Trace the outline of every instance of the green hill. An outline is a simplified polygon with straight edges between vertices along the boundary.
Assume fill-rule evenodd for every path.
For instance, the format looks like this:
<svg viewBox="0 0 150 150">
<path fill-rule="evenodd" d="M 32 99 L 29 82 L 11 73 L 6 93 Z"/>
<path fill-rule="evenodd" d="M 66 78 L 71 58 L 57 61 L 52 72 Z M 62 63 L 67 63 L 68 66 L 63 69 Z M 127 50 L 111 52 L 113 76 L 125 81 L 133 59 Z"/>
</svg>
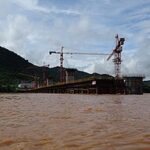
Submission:
<svg viewBox="0 0 150 150">
<path fill-rule="evenodd" d="M 23 71 L 23 69 L 28 67 L 35 66 L 27 61 L 29 60 L 26 60 L 13 52 L 8 50 L 9 49 L 6 49 L 2 47 L 0 47 L 0 69 L 2 69 L 6 71 L 13 72 L 19 72 Z"/>
<path fill-rule="evenodd" d="M 0 48 L 0 90 L 3 88 L 8 88 L 15 87 L 22 81 L 31 81 L 35 79 L 35 77 L 38 77 L 40 82 L 42 82 L 43 76 L 43 72 L 46 71 L 47 71 L 48 77 L 52 79 L 54 82 L 58 82 L 59 81 L 59 77 L 60 67 L 49 68 L 45 67 L 41 67 L 34 65 L 15 53 L 5 48 L 1 47 Z M 78 79 L 90 76 L 90 74 L 80 71 L 77 70 L 75 74 L 76 78 L 77 79 Z"/>
<path fill-rule="evenodd" d="M 37 67 L 32 64 L 27 61 L 29 60 L 26 60 L 13 52 L 8 50 L 8 49 L 1 47 L 0 48 L 0 85 L 10 85 L 18 83 L 20 80 L 24 80 L 29 79 L 29 77 L 22 75 L 19 73 L 23 73 L 26 68 L 33 67 Z"/>
</svg>

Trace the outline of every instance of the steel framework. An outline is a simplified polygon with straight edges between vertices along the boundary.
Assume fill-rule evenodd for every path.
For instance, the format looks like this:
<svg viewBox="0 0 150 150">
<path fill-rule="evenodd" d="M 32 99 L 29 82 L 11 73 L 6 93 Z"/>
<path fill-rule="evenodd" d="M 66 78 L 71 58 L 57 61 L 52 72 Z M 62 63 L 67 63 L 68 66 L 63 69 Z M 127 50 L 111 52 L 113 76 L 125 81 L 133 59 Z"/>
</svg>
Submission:
<svg viewBox="0 0 150 150">
<path fill-rule="evenodd" d="M 113 63 L 114 61 L 115 73 L 115 77 L 118 79 L 122 78 L 121 77 L 121 64 L 122 60 L 121 57 L 122 47 L 124 43 L 125 39 L 126 38 L 119 38 L 118 34 L 115 36 L 116 40 L 116 45 L 115 50 L 114 48 L 112 52 L 107 59 L 108 60 L 113 56 L 114 56 Z"/>
</svg>

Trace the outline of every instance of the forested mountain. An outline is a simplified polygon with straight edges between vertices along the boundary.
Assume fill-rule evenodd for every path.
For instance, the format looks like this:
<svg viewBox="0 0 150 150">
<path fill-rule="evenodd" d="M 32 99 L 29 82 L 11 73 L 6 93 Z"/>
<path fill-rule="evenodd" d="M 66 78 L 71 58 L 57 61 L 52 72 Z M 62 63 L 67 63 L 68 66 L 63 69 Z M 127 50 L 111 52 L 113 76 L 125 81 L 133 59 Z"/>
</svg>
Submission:
<svg viewBox="0 0 150 150">
<path fill-rule="evenodd" d="M 13 52 L 5 48 L 1 47 L 0 48 L 0 85 L 1 87 L 12 86 L 16 86 L 22 81 L 32 81 L 36 78 L 35 77 L 39 78 L 39 80 L 42 80 L 43 78 L 43 72 L 46 71 L 47 73 L 48 78 L 51 78 L 54 82 L 58 82 L 59 81 L 60 67 L 49 68 L 45 67 L 40 67 L 33 64 L 29 62 L 20 56 Z M 91 76 L 88 73 L 76 70 L 75 77 L 76 75 L 76 79 L 78 79 L 87 77 Z"/>
</svg>

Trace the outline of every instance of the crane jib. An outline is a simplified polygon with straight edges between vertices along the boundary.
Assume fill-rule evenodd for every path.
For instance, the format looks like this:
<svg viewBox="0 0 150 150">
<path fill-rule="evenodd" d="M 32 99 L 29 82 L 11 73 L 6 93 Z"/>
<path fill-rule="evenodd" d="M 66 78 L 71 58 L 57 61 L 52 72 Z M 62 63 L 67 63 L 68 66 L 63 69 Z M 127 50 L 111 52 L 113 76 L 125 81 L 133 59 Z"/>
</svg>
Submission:
<svg viewBox="0 0 150 150">
<path fill-rule="evenodd" d="M 109 55 L 111 54 L 101 53 L 86 53 L 72 52 L 60 52 L 54 51 L 50 51 L 49 53 L 50 55 L 54 53 L 55 54 L 59 54 L 63 53 L 64 54 L 68 54 L 72 55 L 74 54 L 81 55 L 79 54 L 84 55 Z"/>
</svg>

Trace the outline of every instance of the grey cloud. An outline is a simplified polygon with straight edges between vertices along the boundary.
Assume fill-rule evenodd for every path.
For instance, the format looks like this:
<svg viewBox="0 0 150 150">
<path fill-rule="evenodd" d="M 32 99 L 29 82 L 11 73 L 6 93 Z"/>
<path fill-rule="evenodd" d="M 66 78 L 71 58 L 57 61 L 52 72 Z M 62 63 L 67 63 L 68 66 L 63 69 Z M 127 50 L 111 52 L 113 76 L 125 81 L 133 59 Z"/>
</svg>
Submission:
<svg viewBox="0 0 150 150">
<path fill-rule="evenodd" d="M 39 5 L 39 1 L 37 0 L 24 0 L 26 1 L 22 0 L 14 0 L 13 2 L 17 5 L 25 9 L 33 11 L 34 10 L 35 10 L 47 13 L 50 11 L 45 7 L 43 7 Z"/>
<path fill-rule="evenodd" d="M 84 51 L 91 50 L 90 52 L 98 51 L 111 52 L 115 45 L 114 37 L 116 33 L 118 33 L 127 39 L 123 52 L 122 73 L 145 73 L 150 79 L 150 70 L 148 69 L 150 65 L 149 57 L 150 57 L 149 51 L 150 47 L 149 32 L 149 20 L 141 21 L 132 23 L 132 20 L 136 19 L 140 14 L 141 20 L 144 16 L 144 13 L 149 10 L 142 8 L 144 9 L 125 14 L 124 13 L 123 18 L 119 18 L 121 13 L 125 12 L 129 8 L 136 6 L 137 1 L 120 1 L 116 5 L 115 1 L 103 0 L 104 5 L 100 4 L 101 2 L 97 0 L 82 1 L 78 6 L 65 9 L 60 9 L 50 4 L 48 7 L 40 5 L 38 0 L 14 0 L 13 3 L 20 7 L 24 8 L 24 11 L 18 15 L 17 11 L 11 14 L 5 10 L 3 14 L 7 15 L 7 20 L 4 19 L 0 24 L 0 29 L 1 33 L 0 38 L 0 44 L 15 51 L 16 52 L 32 62 L 40 65 L 44 62 L 52 66 L 59 65 L 59 55 L 48 56 L 49 49 L 59 51 L 61 46 L 65 46 L 67 51 L 68 46 L 70 51 Z M 65 66 L 77 67 L 81 68 L 85 71 L 91 72 L 106 73 L 114 74 L 114 68 L 112 60 L 108 62 L 101 58 L 91 58 L 90 56 L 66 57 L 65 55 Z M 12 2 L 7 0 L 4 6 L 13 10 L 13 5 L 11 9 Z M 29 11 L 36 11 L 30 14 L 34 16 L 28 17 L 25 13 Z M 143 4 L 143 1 L 139 0 L 137 5 Z M 100 16 L 91 16 L 91 14 L 100 14 Z M 134 28 L 139 30 L 137 32 L 133 32 Z M 40 20 L 34 20 L 38 16 Z M 64 14 L 71 16 L 64 17 Z M 38 11 L 43 13 L 39 15 Z M 133 48 L 129 46 L 133 44 Z M 74 17 L 73 15 L 78 15 Z M 0 4 L 2 4 L 1 0 Z M 120 6 L 124 5 L 124 7 Z"/>
<path fill-rule="evenodd" d="M 3 25 L 2 23 L 3 32 L 2 30 L 1 40 L 3 37 L 3 41 L 2 39 L 1 42 L 2 45 L 14 50 L 20 54 L 23 53 L 19 50 L 23 49 L 24 43 L 25 45 L 26 37 L 30 32 L 30 28 L 26 28 L 27 26 L 29 27 L 29 23 L 27 19 L 24 17 L 20 15 L 16 15 L 18 16 L 13 17 L 15 16 L 8 16 L 6 21 Z M 4 24 L 6 23 L 7 25 Z"/>
</svg>

